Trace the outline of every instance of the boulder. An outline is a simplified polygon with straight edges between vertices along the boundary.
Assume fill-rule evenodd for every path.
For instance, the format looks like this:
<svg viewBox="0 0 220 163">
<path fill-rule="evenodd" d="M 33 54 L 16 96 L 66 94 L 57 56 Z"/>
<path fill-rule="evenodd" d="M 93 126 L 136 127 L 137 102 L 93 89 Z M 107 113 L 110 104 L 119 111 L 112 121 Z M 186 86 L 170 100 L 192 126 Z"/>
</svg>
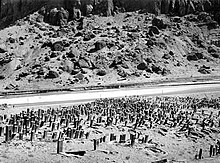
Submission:
<svg viewBox="0 0 220 163">
<path fill-rule="evenodd" d="M 73 15 L 72 19 L 75 20 L 79 20 L 82 16 L 81 10 L 79 9 L 73 8 Z"/>
<path fill-rule="evenodd" d="M 174 56 L 175 55 L 173 51 L 171 51 L 170 50 L 169 55 Z"/>
<path fill-rule="evenodd" d="M 120 77 L 125 78 L 128 76 L 128 72 L 127 74 L 126 72 L 123 68 L 119 68 L 117 71 L 117 73 Z"/>
<path fill-rule="evenodd" d="M 11 37 L 10 36 L 7 40 L 7 42 L 14 43 L 16 42 L 16 39 Z"/>
<path fill-rule="evenodd" d="M 71 74 L 74 69 L 74 63 L 69 60 L 63 60 L 62 65 L 63 66 L 59 68 L 62 69 L 62 70 Z"/>
<path fill-rule="evenodd" d="M 46 11 L 46 7 L 44 5 L 43 7 L 39 9 L 38 13 L 43 16 L 47 13 Z"/>
<path fill-rule="evenodd" d="M 75 20 L 79 20 L 80 19 L 82 15 L 81 11 L 81 7 L 82 5 L 81 4 L 81 0 L 75 0 L 74 4 L 73 5 L 72 12 L 73 14 L 72 19 Z"/>
<path fill-rule="evenodd" d="M 50 40 L 46 40 L 48 41 L 45 41 L 41 47 L 41 48 L 50 47 L 48 48 L 53 48 L 53 44 Z"/>
<path fill-rule="evenodd" d="M 85 28 L 86 22 L 84 18 L 85 17 L 81 17 L 78 21 L 79 23 L 77 27 L 77 30 L 83 30 Z"/>
<path fill-rule="evenodd" d="M 50 58 L 54 58 L 60 55 L 61 54 L 57 51 L 52 51 L 50 57 Z"/>
<path fill-rule="evenodd" d="M 204 55 L 203 54 L 199 52 L 194 52 L 196 53 L 192 53 L 187 56 L 187 60 L 190 61 L 196 61 L 204 58 Z"/>
<path fill-rule="evenodd" d="M 160 33 L 159 29 L 155 26 L 150 26 L 149 29 L 149 33 L 152 37 L 155 33 L 156 35 L 160 34 Z"/>
<path fill-rule="evenodd" d="M 11 83 L 9 84 L 5 87 L 5 90 L 15 90 L 18 86 Z"/>
<path fill-rule="evenodd" d="M 95 45 L 95 50 L 98 50 L 96 51 L 103 49 L 105 46 L 106 48 L 106 42 L 102 40 L 100 40 L 96 42 Z"/>
<path fill-rule="evenodd" d="M 42 67 L 38 69 L 40 70 L 37 71 L 37 75 L 39 76 L 43 76 L 44 74 L 44 69 Z"/>
<path fill-rule="evenodd" d="M 75 75 L 79 73 L 80 71 L 80 69 L 75 69 L 71 71 L 71 75 Z"/>
<path fill-rule="evenodd" d="M 106 0 L 106 2 L 105 2 L 107 6 L 106 7 L 106 14 L 105 12 L 106 16 L 112 16 L 114 13 L 114 7 L 113 0 Z"/>
<path fill-rule="evenodd" d="M 141 62 L 137 67 L 138 70 L 143 70 L 147 69 L 148 66 L 147 65 L 145 62 Z"/>
<path fill-rule="evenodd" d="M 113 61 L 110 65 L 109 68 L 118 68 L 118 65 L 122 65 L 122 64 L 126 67 L 125 63 L 126 65 L 126 63 L 123 58 L 124 57 L 120 56 L 122 54 L 119 53 L 119 56 L 115 57 Z"/>
<path fill-rule="evenodd" d="M 1 44 L 0 47 L 0 53 L 4 53 L 7 52 L 6 46 L 3 44 Z"/>
<path fill-rule="evenodd" d="M 86 5 L 86 14 L 87 16 L 91 14 L 92 14 L 93 10 L 93 6 L 91 5 Z"/>
<path fill-rule="evenodd" d="M 220 58 L 220 53 L 211 53 L 212 57 L 216 58 Z"/>
<path fill-rule="evenodd" d="M 200 67 L 198 71 L 199 72 L 202 74 L 210 74 L 211 72 L 210 67 L 208 67 L 204 65 Z"/>
<path fill-rule="evenodd" d="M 69 12 L 63 8 L 61 7 L 60 9 L 54 8 L 52 9 L 48 12 L 45 11 L 45 14 L 42 16 L 44 16 L 44 20 L 52 25 L 59 26 L 63 26 L 67 24 L 69 17 Z"/>
<path fill-rule="evenodd" d="M 99 1 L 95 1 L 94 3 L 94 7 L 93 5 L 94 9 L 94 12 L 97 14 L 101 14 L 105 16 L 110 16 L 114 15 L 114 5 L 113 0 L 103 0 Z"/>
<path fill-rule="evenodd" d="M 124 61 L 123 61 L 121 66 L 125 69 L 129 69 L 129 67 L 128 62 Z"/>
<path fill-rule="evenodd" d="M 214 45 L 210 45 L 208 48 L 208 52 L 210 53 L 214 53 L 218 51 L 218 48 Z"/>
<path fill-rule="evenodd" d="M 166 53 L 165 53 L 162 58 L 167 60 L 171 58 L 171 55 L 170 55 Z"/>
<path fill-rule="evenodd" d="M 208 48 L 208 52 L 215 58 L 220 58 L 220 48 L 214 45 L 210 45 Z"/>
<path fill-rule="evenodd" d="M 52 79 L 60 77 L 59 76 L 59 74 L 55 71 L 50 70 L 45 77 L 45 79 Z"/>
<path fill-rule="evenodd" d="M 157 27 L 159 29 L 164 29 L 168 27 L 168 21 L 164 18 L 157 16 L 159 17 L 155 17 L 152 21 L 152 25 Z"/>
<path fill-rule="evenodd" d="M 181 23 L 182 21 L 181 17 L 177 16 L 176 16 L 172 18 L 172 21 L 177 23 Z"/>
<path fill-rule="evenodd" d="M 163 77 L 164 76 L 171 74 L 170 70 L 169 70 L 165 68 L 163 68 L 162 73 Z"/>
<path fill-rule="evenodd" d="M 75 58 L 79 56 L 80 54 L 80 52 L 78 51 L 79 50 L 74 47 L 72 48 L 71 48 L 70 52 L 67 53 L 67 57 L 70 58 Z"/>
<path fill-rule="evenodd" d="M 40 23 L 44 22 L 44 16 L 43 15 L 39 15 L 36 19 L 36 21 Z"/>
<path fill-rule="evenodd" d="M 12 54 L 4 53 L 0 55 L 0 65 L 6 64 L 12 61 L 13 57 L 12 59 Z"/>
<path fill-rule="evenodd" d="M 186 13 L 187 15 L 187 4 L 185 0 L 177 0 L 176 2 L 176 6 L 175 6 L 177 10 L 177 14 L 181 16 L 185 15 Z"/>
<path fill-rule="evenodd" d="M 59 9 L 56 8 L 52 9 L 49 13 L 49 23 L 53 25 L 58 25 L 58 10 Z"/>
<path fill-rule="evenodd" d="M 208 21 L 206 20 L 210 18 L 210 17 L 209 13 L 205 12 L 200 12 L 197 18 L 199 18 L 197 19 L 204 22 Z"/>
<path fill-rule="evenodd" d="M 77 73 L 79 74 L 75 75 L 75 78 L 79 80 L 79 81 L 84 79 L 84 75 L 81 73 Z"/>
<path fill-rule="evenodd" d="M 88 41 L 96 37 L 94 33 L 90 32 L 91 33 L 87 33 L 86 35 L 84 35 L 83 41 Z"/>
<path fill-rule="evenodd" d="M 54 43 L 53 42 L 53 46 L 52 50 L 55 51 L 63 51 L 64 47 L 62 41 L 58 41 Z"/>
<path fill-rule="evenodd" d="M 107 74 L 105 70 L 101 69 L 100 68 L 97 72 L 97 75 L 100 76 L 105 76 Z"/>
<path fill-rule="evenodd" d="M 0 75 L 0 80 L 2 80 L 6 78 L 2 75 Z"/>
<path fill-rule="evenodd" d="M 79 62 L 80 67 L 83 68 L 90 68 L 90 64 L 88 63 L 89 62 L 84 59 L 80 59 Z"/>
<path fill-rule="evenodd" d="M 19 78 L 23 78 L 29 75 L 30 73 L 26 71 L 25 72 L 21 72 L 19 75 Z"/>
<path fill-rule="evenodd" d="M 162 74 L 163 70 L 161 67 L 154 64 L 151 66 L 153 72 L 157 74 Z"/>
<path fill-rule="evenodd" d="M 69 13 L 66 9 L 65 11 L 64 8 L 60 7 L 62 8 L 58 11 L 57 16 L 57 20 L 58 18 L 57 22 L 58 20 L 57 25 L 63 26 L 67 24 L 68 22 L 69 17 Z"/>
</svg>

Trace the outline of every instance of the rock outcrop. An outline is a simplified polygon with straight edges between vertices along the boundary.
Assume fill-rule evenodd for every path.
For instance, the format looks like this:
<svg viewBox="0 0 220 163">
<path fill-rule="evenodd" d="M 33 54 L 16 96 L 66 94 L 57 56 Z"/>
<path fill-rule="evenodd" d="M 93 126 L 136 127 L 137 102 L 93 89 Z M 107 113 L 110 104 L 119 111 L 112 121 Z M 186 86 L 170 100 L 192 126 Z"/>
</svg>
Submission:
<svg viewBox="0 0 220 163">
<path fill-rule="evenodd" d="M 38 10 L 43 6 L 47 4 L 49 2 L 46 0 L 0 0 L 0 28 L 4 27 L 18 19 L 19 19 L 33 12 Z"/>
<path fill-rule="evenodd" d="M 87 15 L 91 13 L 100 14 L 105 16 L 109 16 L 113 15 L 115 11 L 119 8 L 123 8 L 123 10 L 128 11 L 132 11 L 141 10 L 145 12 L 153 13 L 157 15 L 162 14 L 167 14 L 183 16 L 184 15 L 203 11 L 212 13 L 217 21 L 220 22 L 220 17 L 219 19 L 220 11 L 220 0 L 135 0 L 137 1 L 131 0 L 0 0 L 0 20 L 1 28 L 16 20 L 27 15 L 32 12 L 38 10 L 43 6 L 47 5 L 51 8 L 58 7 L 63 7 L 69 11 L 70 18 L 79 17 L 82 15 Z M 65 18 L 66 18 L 66 14 L 63 14 Z"/>
</svg>

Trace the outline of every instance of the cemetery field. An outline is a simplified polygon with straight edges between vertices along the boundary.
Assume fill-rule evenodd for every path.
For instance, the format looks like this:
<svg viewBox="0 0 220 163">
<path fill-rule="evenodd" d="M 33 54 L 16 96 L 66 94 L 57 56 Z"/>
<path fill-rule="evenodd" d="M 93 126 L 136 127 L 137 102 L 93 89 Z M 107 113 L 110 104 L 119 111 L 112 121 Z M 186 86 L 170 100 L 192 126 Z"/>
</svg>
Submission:
<svg viewBox="0 0 220 163">
<path fill-rule="evenodd" d="M 20 108 L 20 112 L 15 108 L 12 107 L 8 110 L 16 110 L 14 113 L 1 110 L 0 145 L 0 162 L 87 162 L 153 162 L 157 161 L 168 162 L 215 162 L 220 152 L 220 139 L 219 134 L 220 118 L 220 95 L 218 92 L 214 93 L 200 93 L 175 95 L 153 96 L 148 97 L 144 96 L 137 96 L 114 98 L 105 98 L 82 104 L 69 105 L 40 106 Z"/>
</svg>

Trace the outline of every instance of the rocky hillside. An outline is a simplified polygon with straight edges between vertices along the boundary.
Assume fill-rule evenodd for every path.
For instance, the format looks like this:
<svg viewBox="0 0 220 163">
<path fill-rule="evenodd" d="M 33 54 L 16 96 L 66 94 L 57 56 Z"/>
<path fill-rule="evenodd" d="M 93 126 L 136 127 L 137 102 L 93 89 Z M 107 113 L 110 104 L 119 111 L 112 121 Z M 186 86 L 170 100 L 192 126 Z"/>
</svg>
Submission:
<svg viewBox="0 0 220 163">
<path fill-rule="evenodd" d="M 87 5 L 85 14 L 82 8 L 84 3 L 78 1 L 74 4 L 72 12 L 66 8 L 55 8 L 47 6 L 42 8 L 37 12 L 15 22 L 15 24 L 0 31 L 0 90 L 13 90 L 61 88 L 80 86 L 84 86 L 99 85 L 122 82 L 145 82 L 163 78 L 170 79 L 176 77 L 214 76 L 219 74 L 220 66 L 220 29 L 215 17 L 212 13 L 198 11 L 194 14 L 188 14 L 181 17 L 181 13 L 161 15 L 149 13 L 144 10 L 140 10 L 133 12 L 124 12 L 130 8 L 121 8 L 119 3 L 117 10 L 115 6 L 116 0 L 112 9 L 112 3 L 104 3 L 97 5 Z M 100 9 L 95 7 L 105 5 Z M 84 14 L 88 15 L 83 17 Z"/>
</svg>

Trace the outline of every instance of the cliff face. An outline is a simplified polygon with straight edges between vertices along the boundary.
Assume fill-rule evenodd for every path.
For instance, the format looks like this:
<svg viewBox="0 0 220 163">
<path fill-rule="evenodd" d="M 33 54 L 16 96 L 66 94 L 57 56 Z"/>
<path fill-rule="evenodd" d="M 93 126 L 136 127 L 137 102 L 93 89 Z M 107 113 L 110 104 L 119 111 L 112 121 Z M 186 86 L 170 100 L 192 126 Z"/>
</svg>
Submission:
<svg viewBox="0 0 220 163">
<path fill-rule="evenodd" d="M 126 11 L 131 11 L 143 9 L 147 12 L 151 12 L 157 14 L 167 14 L 184 15 L 192 13 L 204 11 L 209 12 L 216 11 L 220 11 L 220 0 L 114 0 L 114 4 L 120 7 L 124 7 Z"/>
<path fill-rule="evenodd" d="M 179 15 L 181 16 L 187 14 L 204 11 L 213 13 L 218 21 L 220 22 L 220 17 L 219 19 L 220 11 L 220 0 L 81 0 L 81 10 L 84 15 L 86 12 L 86 5 L 92 5 L 95 12 L 100 12 L 99 10 L 107 10 L 107 15 L 111 14 L 111 10 L 118 8 L 122 8 L 126 11 L 145 10 L 143 11 L 158 14 L 168 14 Z M 3 27 L 16 20 L 27 15 L 28 14 L 39 9 L 40 8 L 45 5 L 52 7 L 63 6 L 71 12 L 74 5 L 77 0 L 0 0 L 0 26 Z"/>
<path fill-rule="evenodd" d="M 97 6 L 101 2 L 108 2 L 113 1 L 114 5 L 114 6 L 121 7 L 125 8 L 126 11 L 133 11 L 143 9 L 147 11 L 148 12 L 159 13 L 157 14 L 164 13 L 164 14 L 173 13 L 183 15 L 187 14 L 191 12 L 202 11 L 220 11 L 220 0 L 81 0 L 82 7 L 84 5 L 92 4 L 91 5 L 97 4 Z M 64 0 L 68 6 L 71 6 L 76 0 Z"/>
<path fill-rule="evenodd" d="M 0 0 L 0 27 L 3 27 L 14 21 L 27 15 L 37 10 L 41 7 L 47 3 L 47 0 Z"/>
</svg>

